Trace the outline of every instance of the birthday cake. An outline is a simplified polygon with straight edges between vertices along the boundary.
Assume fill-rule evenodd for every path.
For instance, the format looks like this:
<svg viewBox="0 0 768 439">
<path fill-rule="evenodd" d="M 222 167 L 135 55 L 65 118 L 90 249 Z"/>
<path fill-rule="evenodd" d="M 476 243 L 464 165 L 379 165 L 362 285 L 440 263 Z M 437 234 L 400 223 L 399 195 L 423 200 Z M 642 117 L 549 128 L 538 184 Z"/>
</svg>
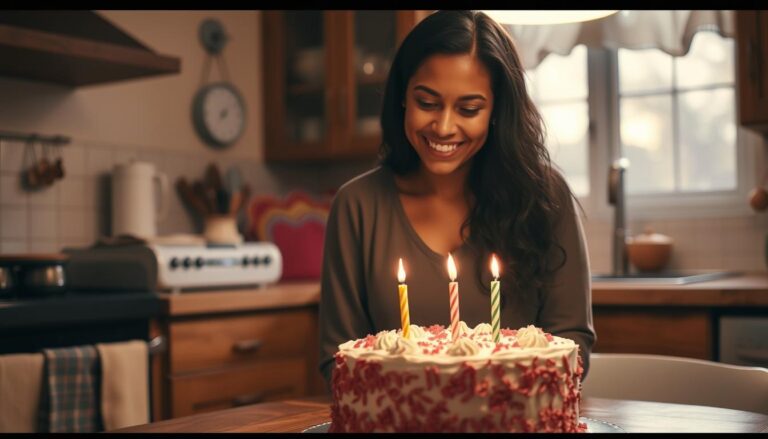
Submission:
<svg viewBox="0 0 768 439">
<path fill-rule="evenodd" d="M 484 322 L 471 329 L 462 320 L 458 340 L 452 340 L 450 331 L 439 325 L 424 327 L 411 324 L 408 338 L 403 338 L 400 330 L 385 331 L 341 344 L 336 354 L 332 380 L 331 432 L 585 432 L 587 425 L 579 422 L 580 382 L 583 370 L 577 344 L 572 340 L 551 335 L 531 325 L 515 330 L 501 329 L 499 343 L 493 342 L 491 326 Z"/>
</svg>

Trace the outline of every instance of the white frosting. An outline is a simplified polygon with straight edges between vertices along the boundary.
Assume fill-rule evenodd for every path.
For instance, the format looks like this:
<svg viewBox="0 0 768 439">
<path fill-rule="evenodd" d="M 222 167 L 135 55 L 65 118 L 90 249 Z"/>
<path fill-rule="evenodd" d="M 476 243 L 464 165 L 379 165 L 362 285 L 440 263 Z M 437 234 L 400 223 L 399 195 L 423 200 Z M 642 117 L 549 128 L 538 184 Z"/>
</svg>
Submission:
<svg viewBox="0 0 768 439">
<path fill-rule="evenodd" d="M 527 325 L 529 326 L 518 329 L 517 334 L 517 343 L 524 348 L 540 348 L 547 347 L 549 343 L 543 331 L 540 329 L 532 325 Z"/>
<path fill-rule="evenodd" d="M 398 336 L 395 341 L 393 345 L 389 350 L 389 353 L 397 355 L 409 354 L 410 355 L 417 354 L 419 351 L 418 347 L 414 341 Z"/>
<path fill-rule="evenodd" d="M 472 330 L 464 321 L 460 321 L 459 324 L 459 336 L 469 334 L 473 331 Z"/>
<path fill-rule="evenodd" d="M 573 350 L 577 346 L 573 340 L 549 335 L 532 326 L 520 328 L 514 336 L 508 329 L 503 329 L 498 344 L 493 341 L 490 326 L 486 323 L 480 323 L 475 329 L 464 334 L 461 339 L 465 338 L 474 342 L 479 350 L 470 354 L 452 355 L 448 351 L 454 344 L 451 339 L 450 326 L 439 329 L 435 327 L 419 327 L 424 333 L 424 337 L 415 337 L 413 329 L 416 325 L 411 325 L 411 333 L 408 340 L 403 338 L 399 330 L 379 332 L 372 343 L 365 343 L 365 339 L 351 340 L 340 345 L 338 350 L 351 358 L 366 358 L 397 363 L 404 362 L 402 354 L 409 354 L 409 360 L 425 364 L 444 365 L 457 365 L 464 361 L 477 362 L 484 362 L 488 360 L 512 360 L 535 356 L 542 359 L 559 358 L 566 352 Z"/>
<path fill-rule="evenodd" d="M 480 352 L 480 348 L 478 343 L 467 337 L 459 337 L 448 349 L 446 352 L 448 355 L 457 356 L 467 356 L 476 355 Z"/>
<path fill-rule="evenodd" d="M 399 337 L 395 331 L 382 331 L 377 334 L 375 343 L 374 344 L 374 348 L 378 350 L 382 350 L 389 351 L 394 345 L 397 338 Z"/>
<path fill-rule="evenodd" d="M 492 332 L 492 327 L 490 324 L 486 323 L 480 323 L 474 328 L 474 332 L 478 334 L 491 334 Z"/>
<path fill-rule="evenodd" d="M 409 338 L 412 339 L 421 339 L 426 338 L 428 334 L 427 333 L 423 328 L 417 325 L 410 325 L 409 330 Z"/>
</svg>

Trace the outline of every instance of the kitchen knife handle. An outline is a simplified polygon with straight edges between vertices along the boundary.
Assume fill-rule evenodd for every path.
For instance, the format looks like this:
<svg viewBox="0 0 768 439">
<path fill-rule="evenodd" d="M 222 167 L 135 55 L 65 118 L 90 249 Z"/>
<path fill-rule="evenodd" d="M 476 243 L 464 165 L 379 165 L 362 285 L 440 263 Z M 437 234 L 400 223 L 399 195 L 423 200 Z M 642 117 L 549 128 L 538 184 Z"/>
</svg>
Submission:
<svg viewBox="0 0 768 439">
<path fill-rule="evenodd" d="M 233 352 L 237 354 L 246 354 L 253 353 L 259 350 L 263 343 L 260 339 L 251 339 L 249 340 L 241 340 L 234 343 L 232 347 Z"/>
</svg>

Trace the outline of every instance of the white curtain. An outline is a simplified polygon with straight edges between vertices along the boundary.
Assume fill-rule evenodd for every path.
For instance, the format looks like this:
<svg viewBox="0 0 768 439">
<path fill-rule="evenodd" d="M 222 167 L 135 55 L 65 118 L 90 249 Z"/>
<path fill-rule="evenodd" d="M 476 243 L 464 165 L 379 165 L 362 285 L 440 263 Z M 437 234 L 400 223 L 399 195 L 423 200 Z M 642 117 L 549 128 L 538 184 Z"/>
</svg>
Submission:
<svg viewBox="0 0 768 439">
<path fill-rule="evenodd" d="M 706 10 L 628 11 L 624 10 L 602 19 L 585 22 L 553 25 L 504 25 L 515 41 L 525 69 L 535 68 L 550 52 L 567 56 L 575 45 L 584 44 L 589 47 L 614 49 L 621 48 L 635 49 L 656 48 L 673 56 L 684 56 L 688 51 L 695 33 L 700 30 L 713 30 L 725 37 L 734 37 L 734 13 L 729 10 Z"/>
</svg>

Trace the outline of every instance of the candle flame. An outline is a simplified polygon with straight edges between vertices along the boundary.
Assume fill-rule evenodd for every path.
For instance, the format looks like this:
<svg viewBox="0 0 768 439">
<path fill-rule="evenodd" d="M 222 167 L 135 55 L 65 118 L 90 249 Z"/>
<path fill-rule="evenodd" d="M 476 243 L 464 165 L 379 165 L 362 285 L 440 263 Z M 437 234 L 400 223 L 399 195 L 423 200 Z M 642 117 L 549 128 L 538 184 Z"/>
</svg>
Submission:
<svg viewBox="0 0 768 439">
<path fill-rule="evenodd" d="M 400 258 L 399 261 L 398 276 L 397 274 L 399 283 L 405 283 L 405 276 L 406 278 L 405 272 L 403 266 L 402 258 Z"/>
<path fill-rule="evenodd" d="M 457 270 L 453 259 L 451 254 L 449 252 L 449 255 L 447 263 L 447 267 L 449 275 L 450 278 L 452 282 L 456 280 L 457 274 Z"/>
<path fill-rule="evenodd" d="M 499 275 L 499 267 L 498 262 L 495 255 L 492 255 L 491 264 L 491 271 L 495 279 L 498 279 Z"/>
</svg>

